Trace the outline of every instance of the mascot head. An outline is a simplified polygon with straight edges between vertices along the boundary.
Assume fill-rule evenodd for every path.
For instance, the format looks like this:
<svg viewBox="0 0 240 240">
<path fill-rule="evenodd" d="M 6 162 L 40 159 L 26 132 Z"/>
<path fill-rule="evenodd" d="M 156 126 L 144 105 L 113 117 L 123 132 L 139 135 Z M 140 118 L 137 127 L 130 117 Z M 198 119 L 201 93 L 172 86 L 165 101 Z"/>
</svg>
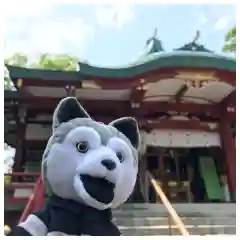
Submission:
<svg viewBox="0 0 240 240">
<path fill-rule="evenodd" d="M 107 125 L 94 121 L 83 108 L 76 99 L 71 96 L 60 101 L 53 115 L 53 133 L 49 140 L 43 156 L 42 167 L 42 173 L 48 195 L 56 195 L 65 199 L 71 199 L 101 210 L 109 208 L 114 208 L 125 202 L 133 191 L 137 177 L 138 165 L 138 155 L 137 151 L 139 143 L 139 135 L 138 126 L 136 120 L 130 117 L 121 118 L 114 121 Z"/>
</svg>

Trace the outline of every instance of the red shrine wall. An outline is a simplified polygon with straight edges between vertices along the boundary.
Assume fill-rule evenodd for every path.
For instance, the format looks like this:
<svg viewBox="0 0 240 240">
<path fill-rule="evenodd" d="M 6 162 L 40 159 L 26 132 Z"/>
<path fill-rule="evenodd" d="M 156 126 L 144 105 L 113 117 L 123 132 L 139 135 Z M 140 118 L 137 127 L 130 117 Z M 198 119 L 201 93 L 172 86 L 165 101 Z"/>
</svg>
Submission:
<svg viewBox="0 0 240 240">
<path fill-rule="evenodd" d="M 199 130 L 170 130 L 164 129 L 160 130 L 154 129 L 150 134 L 142 133 L 142 138 L 146 144 L 154 146 L 171 147 L 183 147 L 187 148 L 194 147 L 201 147 L 222 146 L 223 153 L 225 160 L 226 166 L 228 170 L 228 178 L 231 192 L 235 192 L 236 186 L 236 151 L 235 144 L 230 124 L 223 119 L 220 125 L 220 133 L 216 132 L 206 132 Z M 52 130 L 51 125 L 29 124 L 26 127 L 26 131 L 25 140 L 47 140 L 51 135 Z"/>
<path fill-rule="evenodd" d="M 141 130 L 142 139 L 149 145 L 154 145 L 164 147 L 199 147 L 220 146 L 220 137 L 219 133 L 215 132 L 208 132 L 199 130 L 179 130 L 165 129 L 159 130 L 155 129 L 148 134 Z M 28 124 L 26 128 L 26 132 L 25 139 L 28 140 L 46 140 L 50 137 L 52 133 L 52 129 L 51 125 Z"/>
</svg>

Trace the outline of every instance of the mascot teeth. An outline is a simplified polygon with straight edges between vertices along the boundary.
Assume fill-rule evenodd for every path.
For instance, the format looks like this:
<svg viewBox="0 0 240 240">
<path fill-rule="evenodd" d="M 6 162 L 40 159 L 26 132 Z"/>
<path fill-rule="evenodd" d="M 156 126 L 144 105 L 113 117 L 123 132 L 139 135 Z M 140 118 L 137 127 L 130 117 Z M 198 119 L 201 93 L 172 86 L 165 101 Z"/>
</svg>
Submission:
<svg viewBox="0 0 240 240">
<path fill-rule="evenodd" d="M 42 174 L 47 194 L 49 196 L 44 209 L 38 212 L 30 214 L 26 221 L 13 228 L 9 235 L 16 236 L 54 236 L 73 235 L 78 236 L 82 235 L 107 236 L 121 235 L 118 229 L 112 222 L 112 218 L 111 209 L 117 207 L 125 202 L 131 194 L 134 188 L 137 176 L 138 168 L 138 158 L 139 136 L 138 125 L 135 119 L 128 117 L 121 118 L 114 121 L 107 125 L 94 121 L 79 103 L 76 98 L 69 97 L 60 101 L 53 115 L 53 133 L 49 140 L 42 158 Z"/>
</svg>

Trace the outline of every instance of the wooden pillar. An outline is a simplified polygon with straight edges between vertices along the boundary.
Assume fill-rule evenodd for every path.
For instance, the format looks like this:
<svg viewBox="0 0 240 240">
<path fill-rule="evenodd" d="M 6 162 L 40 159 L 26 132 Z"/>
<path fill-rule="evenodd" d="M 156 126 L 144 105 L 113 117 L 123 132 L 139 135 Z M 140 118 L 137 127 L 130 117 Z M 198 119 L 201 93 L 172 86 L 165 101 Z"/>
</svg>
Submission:
<svg viewBox="0 0 240 240">
<path fill-rule="evenodd" d="M 141 192 L 143 195 L 144 197 L 145 191 L 145 174 L 147 169 L 146 166 L 146 159 L 145 154 L 141 154 L 143 155 L 139 156 L 139 174 L 140 184 Z"/>
<path fill-rule="evenodd" d="M 169 197 L 168 181 L 167 180 L 164 168 L 164 159 L 165 149 L 159 149 L 158 152 L 159 152 L 158 159 L 159 162 L 158 165 L 160 169 L 161 183 L 161 187 L 167 197 Z"/>
<path fill-rule="evenodd" d="M 147 150 L 144 156 L 145 160 L 144 158 L 145 162 L 145 169 L 146 169 L 144 173 L 144 198 L 145 202 L 149 202 L 149 190 L 150 184 L 149 179 L 147 173 L 148 169 L 149 171 L 148 166 L 148 153 Z"/>
<path fill-rule="evenodd" d="M 223 151 L 224 160 L 227 171 L 229 189 L 234 200 L 236 197 L 236 150 L 235 143 L 231 127 L 231 122 L 226 119 L 222 119 L 220 122 L 220 131 L 221 147 Z"/>
<path fill-rule="evenodd" d="M 17 128 L 16 143 L 15 158 L 14 160 L 13 171 L 17 172 L 22 171 L 22 165 L 24 158 L 24 146 L 26 131 L 26 118 L 27 112 L 25 107 L 24 106 L 20 106 L 18 110 L 17 119 Z"/>
</svg>

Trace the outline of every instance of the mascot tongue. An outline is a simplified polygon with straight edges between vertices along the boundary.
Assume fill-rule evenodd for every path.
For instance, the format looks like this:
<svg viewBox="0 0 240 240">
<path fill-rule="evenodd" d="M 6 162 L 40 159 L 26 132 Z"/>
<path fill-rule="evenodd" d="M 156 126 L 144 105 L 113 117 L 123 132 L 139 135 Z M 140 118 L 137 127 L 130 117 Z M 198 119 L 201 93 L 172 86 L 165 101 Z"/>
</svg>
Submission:
<svg viewBox="0 0 240 240">
<path fill-rule="evenodd" d="M 102 178 L 94 177 L 92 177 L 88 175 L 80 175 L 80 177 L 83 183 L 85 189 L 91 197 L 98 201 L 99 202 L 106 204 L 111 203 L 114 198 L 114 191 L 115 185 L 107 180 Z"/>
</svg>

